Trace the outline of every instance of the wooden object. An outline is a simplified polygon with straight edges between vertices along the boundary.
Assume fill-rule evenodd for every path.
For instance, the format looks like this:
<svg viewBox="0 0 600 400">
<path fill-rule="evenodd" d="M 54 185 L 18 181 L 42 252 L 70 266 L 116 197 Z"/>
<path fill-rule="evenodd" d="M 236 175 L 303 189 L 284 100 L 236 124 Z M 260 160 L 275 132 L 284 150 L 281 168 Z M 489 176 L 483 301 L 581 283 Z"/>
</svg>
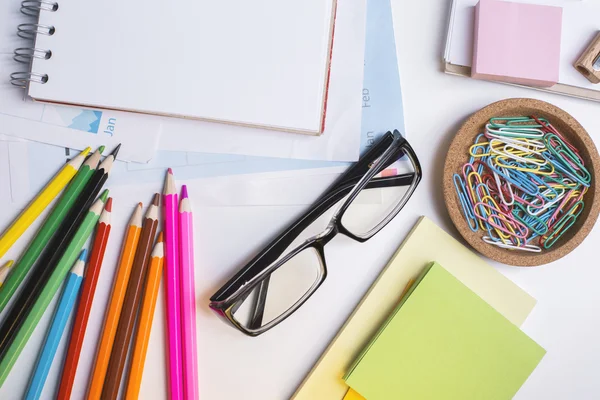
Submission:
<svg viewBox="0 0 600 400">
<path fill-rule="evenodd" d="M 445 202 L 452 221 L 464 239 L 474 248 L 483 255 L 501 263 L 517 266 L 538 266 L 558 260 L 572 251 L 584 240 L 594 226 L 600 211 L 600 186 L 596 183 L 600 173 L 600 157 L 592 139 L 581 125 L 570 115 L 561 109 L 543 101 L 531 99 L 508 99 L 489 105 L 472 115 L 459 130 L 451 144 L 446 158 L 443 175 L 443 187 Z M 544 250 L 540 253 L 529 253 L 499 248 L 485 243 L 481 238 L 485 235 L 482 231 L 472 232 L 467 225 L 452 179 L 453 174 L 459 172 L 468 158 L 468 151 L 476 136 L 483 132 L 485 123 L 492 117 L 512 117 L 529 115 L 545 118 L 571 143 L 577 148 L 592 176 L 591 186 L 584 198 L 585 208 L 574 226 L 549 250 Z"/>
<path fill-rule="evenodd" d="M 575 63 L 574 65 L 577 70 L 592 83 L 596 84 L 600 83 L 600 30 L 593 40 Z"/>
</svg>

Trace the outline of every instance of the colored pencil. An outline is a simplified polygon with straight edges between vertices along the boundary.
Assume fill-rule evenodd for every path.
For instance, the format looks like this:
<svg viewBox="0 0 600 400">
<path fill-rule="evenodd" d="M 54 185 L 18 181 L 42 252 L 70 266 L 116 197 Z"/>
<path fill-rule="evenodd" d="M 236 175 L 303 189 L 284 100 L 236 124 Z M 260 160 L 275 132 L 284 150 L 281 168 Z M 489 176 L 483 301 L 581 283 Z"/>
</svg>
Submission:
<svg viewBox="0 0 600 400">
<path fill-rule="evenodd" d="M 103 145 L 86 160 L 61 197 L 27 248 L 14 267 L 14 271 L 5 283 L 0 291 L 0 313 L 9 301 L 32 267 L 71 209 L 96 169 L 100 160 L 101 154 L 104 149 Z M 37 276 L 39 272 L 32 272 L 32 276 Z M 57 246 L 56 242 L 51 245 Z"/>
<path fill-rule="evenodd" d="M 88 147 L 66 164 L 52 179 L 42 190 L 37 196 L 0 237 L 0 258 L 5 255 L 10 248 L 26 230 L 39 216 L 45 209 L 73 178 L 83 163 L 87 154 L 92 150 Z"/>
<path fill-rule="evenodd" d="M 53 272 L 44 287 L 24 321 L 0 362 L 0 386 L 3 384 L 42 316 L 67 275 L 69 269 L 73 264 L 77 258 L 85 243 L 89 238 L 99 218 L 108 195 L 108 191 L 106 189 L 101 196 L 90 208 L 86 216 L 64 252 L 62 256 L 55 266 L 50 266 Z"/>
<path fill-rule="evenodd" d="M 26 393 L 25 400 L 38 400 L 40 397 L 58 347 L 71 313 L 76 301 L 83 278 L 83 274 L 85 265 L 86 250 L 83 250 L 68 276 L 66 280 L 65 286 L 52 321 Z"/>
<path fill-rule="evenodd" d="M 88 212 L 89 208 L 107 180 L 115 158 L 118 148 L 106 158 L 95 171 L 56 233 L 37 261 L 23 286 L 23 289 L 15 300 L 0 328 L 0 361 L 4 356 L 6 351 L 43 288 L 78 229 Z"/>
<path fill-rule="evenodd" d="M 198 400 L 199 396 L 198 383 L 197 349 L 196 326 L 196 308 L 195 285 L 194 260 L 193 215 L 187 190 L 187 186 L 183 184 L 181 194 L 181 199 L 179 207 L 180 257 L 181 273 L 180 277 L 181 287 L 181 306 L 182 338 L 183 372 L 183 397 L 187 400 Z"/>
<path fill-rule="evenodd" d="M 88 322 L 96 288 L 102 265 L 111 229 L 112 198 L 108 198 L 103 211 L 100 217 L 85 276 L 69 341 L 58 392 L 57 399 L 63 399 L 68 400 L 71 396 L 72 389 Z"/>
<path fill-rule="evenodd" d="M 182 346 L 181 341 L 182 337 L 181 330 L 181 310 L 180 283 L 178 213 L 178 197 L 172 171 L 169 167 L 166 177 L 164 188 L 164 216 L 165 256 L 165 284 L 167 331 L 169 396 L 170 400 L 183 400 Z"/>
<path fill-rule="evenodd" d="M 105 400 L 116 400 L 118 396 L 122 377 L 132 337 L 135 322 L 138 314 L 147 270 L 158 226 L 158 216 L 160 201 L 160 195 L 156 193 L 151 204 L 148 208 L 142 227 L 142 231 L 135 257 L 122 309 L 107 371 L 101 398 Z"/>
<path fill-rule="evenodd" d="M 104 323 L 97 350 L 96 357 L 88 387 L 87 400 L 96 400 L 100 399 L 110 356 L 127 286 L 142 228 L 142 203 L 138 203 L 130 219 L 122 247 L 119 264 L 115 278 L 111 295 L 105 315 Z"/>
<path fill-rule="evenodd" d="M 10 260 L 4 264 L 0 269 L 0 287 L 1 289 L 3 285 L 9 275 L 12 271 L 12 267 L 14 263 L 14 260 Z"/>
<path fill-rule="evenodd" d="M 150 336 L 155 308 L 157 301 L 160 283 L 163 267 L 164 254 L 163 235 L 161 232 L 152 252 L 150 265 L 148 270 L 140 314 L 136 330 L 131 364 L 126 389 L 125 399 L 138 399 L 144 367 Z"/>
</svg>

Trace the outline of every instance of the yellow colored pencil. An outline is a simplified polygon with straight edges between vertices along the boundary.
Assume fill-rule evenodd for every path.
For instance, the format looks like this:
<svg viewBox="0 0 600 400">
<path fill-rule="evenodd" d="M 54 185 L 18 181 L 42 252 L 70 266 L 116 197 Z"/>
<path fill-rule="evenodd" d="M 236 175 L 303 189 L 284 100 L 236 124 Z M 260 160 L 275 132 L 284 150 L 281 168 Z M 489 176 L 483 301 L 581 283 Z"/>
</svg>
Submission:
<svg viewBox="0 0 600 400">
<path fill-rule="evenodd" d="M 80 168 L 91 149 L 88 147 L 66 164 L 44 188 L 37 196 L 0 237 L 0 258 L 4 256 L 9 249 L 39 216 L 44 210 L 68 184 Z"/>
<path fill-rule="evenodd" d="M 0 288 L 1 288 L 9 273 L 10 273 L 10 269 L 14 263 L 13 259 L 8 261 L 8 262 L 1 267 L 0 268 Z"/>
</svg>

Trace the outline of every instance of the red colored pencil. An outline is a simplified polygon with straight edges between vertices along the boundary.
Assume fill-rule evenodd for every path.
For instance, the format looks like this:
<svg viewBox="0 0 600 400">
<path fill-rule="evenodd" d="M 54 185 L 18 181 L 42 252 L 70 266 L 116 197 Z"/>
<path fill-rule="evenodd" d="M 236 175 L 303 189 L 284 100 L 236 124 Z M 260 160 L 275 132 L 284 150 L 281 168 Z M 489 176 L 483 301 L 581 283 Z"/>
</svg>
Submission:
<svg viewBox="0 0 600 400">
<path fill-rule="evenodd" d="M 111 224 L 112 198 L 108 198 L 104 210 L 100 217 L 97 230 L 85 275 L 75 318 L 72 329 L 67 352 L 62 372 L 57 399 L 64 400 L 70 399 L 80 354 L 84 339 L 92 305 L 96 287 L 100 273 L 111 229 Z"/>
</svg>

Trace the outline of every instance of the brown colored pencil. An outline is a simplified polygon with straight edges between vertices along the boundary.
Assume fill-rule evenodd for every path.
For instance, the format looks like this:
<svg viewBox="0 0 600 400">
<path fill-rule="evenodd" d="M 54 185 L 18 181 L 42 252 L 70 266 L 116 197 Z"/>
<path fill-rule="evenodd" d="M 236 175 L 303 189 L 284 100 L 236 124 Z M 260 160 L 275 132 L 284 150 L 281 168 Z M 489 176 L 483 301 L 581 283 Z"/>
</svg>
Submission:
<svg viewBox="0 0 600 400">
<path fill-rule="evenodd" d="M 118 395 L 135 322 L 140 306 L 146 274 L 158 226 L 158 208 L 160 200 L 160 194 L 155 194 L 153 201 L 148 209 L 144 220 L 140 239 L 133 264 L 115 339 L 101 396 L 102 400 L 116 400 Z"/>
</svg>

